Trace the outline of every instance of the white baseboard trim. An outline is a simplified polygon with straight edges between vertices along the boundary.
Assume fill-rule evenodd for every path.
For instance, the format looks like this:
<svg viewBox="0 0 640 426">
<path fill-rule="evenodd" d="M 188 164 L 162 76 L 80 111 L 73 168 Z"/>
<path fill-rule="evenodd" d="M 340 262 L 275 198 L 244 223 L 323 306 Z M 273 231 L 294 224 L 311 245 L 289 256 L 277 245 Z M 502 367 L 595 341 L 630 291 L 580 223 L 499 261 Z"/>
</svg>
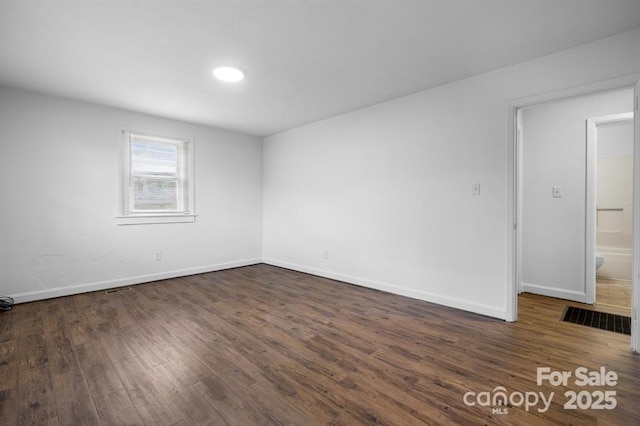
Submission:
<svg viewBox="0 0 640 426">
<path fill-rule="evenodd" d="M 559 289 L 557 288 L 523 282 L 521 285 L 524 292 L 536 294 L 557 298 L 569 300 L 581 303 L 587 303 L 587 296 L 585 292 L 580 292 L 571 290 Z"/>
<path fill-rule="evenodd" d="M 143 275 L 77 285 L 53 288 L 30 292 L 11 295 L 16 303 L 22 303 L 89 292 L 137 284 L 204 273 L 245 266 L 248 266 L 262 263 L 262 258 L 255 258 L 198 267 Z"/>
<path fill-rule="evenodd" d="M 330 271 L 290 263 L 268 258 L 264 258 L 263 263 L 335 280 L 412 298 L 488 316 L 504 320 L 506 317 L 506 312 L 505 308 L 482 304 L 466 300 L 399 286 L 358 277 L 338 273 Z"/>
<path fill-rule="evenodd" d="M 273 259 L 254 258 L 193 268 L 183 269 L 103 281 L 77 285 L 60 287 L 10 295 L 14 299 L 16 304 L 95 291 L 168 279 L 258 264 L 263 263 L 352 284 L 442 305 L 505 320 L 506 312 L 504 308 L 488 305 L 428 292 L 413 289 L 325 270 L 290 263 Z M 528 291 L 525 284 L 523 284 L 524 291 Z"/>
</svg>

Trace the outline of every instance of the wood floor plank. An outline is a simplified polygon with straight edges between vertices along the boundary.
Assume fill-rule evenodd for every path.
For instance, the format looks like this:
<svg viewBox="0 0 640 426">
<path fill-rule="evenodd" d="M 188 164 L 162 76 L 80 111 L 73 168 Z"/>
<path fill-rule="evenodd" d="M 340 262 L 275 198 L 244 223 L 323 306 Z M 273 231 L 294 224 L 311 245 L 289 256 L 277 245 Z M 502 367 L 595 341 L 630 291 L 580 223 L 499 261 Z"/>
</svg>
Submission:
<svg viewBox="0 0 640 426">
<path fill-rule="evenodd" d="M 73 400 L 65 405 L 57 405 L 58 419 L 58 424 L 67 426 L 84 425 L 100 425 L 101 421 L 91 396 L 87 395 Z"/>
<path fill-rule="evenodd" d="M 103 426 L 123 426 L 127 425 L 134 426 L 144 424 L 139 415 L 128 394 L 124 389 L 116 392 L 94 399 L 96 410 Z"/>
<path fill-rule="evenodd" d="M 225 425 L 242 424 L 240 423 L 230 423 L 220 414 L 219 410 L 208 402 L 206 397 L 199 392 L 194 385 L 185 385 L 173 389 L 169 397 L 175 399 L 184 417 L 184 422 L 194 425 Z"/>
<path fill-rule="evenodd" d="M 85 317 L 77 311 L 73 302 L 72 298 L 64 297 L 51 299 L 46 300 L 46 304 L 43 305 L 43 324 L 44 332 L 48 334 L 53 331 L 60 330 L 72 327 L 84 321 Z"/>
<path fill-rule="evenodd" d="M 87 339 L 80 345 L 74 347 L 80 363 L 81 368 L 91 395 L 94 397 L 95 404 L 95 398 L 102 397 L 125 390 L 101 344 L 96 337 L 91 339 Z"/>
<path fill-rule="evenodd" d="M 46 348 L 42 334 L 28 334 L 18 341 L 17 371 L 18 385 L 17 383 L 18 404 L 17 408 L 18 414 L 18 422 L 24 424 L 31 424 L 49 422 L 56 417 L 56 410 L 50 373 L 48 366 Z"/>
<path fill-rule="evenodd" d="M 0 424 L 11 424 L 15 422 L 18 415 L 17 406 L 18 398 L 17 394 L 18 388 L 18 384 L 17 353 L 18 349 L 16 340 L 0 341 Z"/>
<path fill-rule="evenodd" d="M 68 406 L 90 395 L 89 389 L 81 369 L 76 369 L 59 373 L 52 373 L 51 377 L 53 393 L 55 398 L 56 407 Z"/>
<path fill-rule="evenodd" d="M 136 357 L 133 357 L 114 364 L 114 368 L 144 423 L 148 424 L 167 425 L 172 425 L 184 419 L 184 414 L 178 409 L 177 409 L 173 400 L 168 400 L 166 393 L 161 388 L 156 385 L 156 381 L 153 377 L 153 372 Z"/>
<path fill-rule="evenodd" d="M 136 356 L 135 351 L 131 349 L 130 345 L 127 343 L 127 339 L 122 333 L 120 329 L 115 329 L 107 333 L 103 333 L 96 335 L 106 355 L 111 362 L 112 363 L 116 363 Z"/>
<path fill-rule="evenodd" d="M 7 312 L 1 311 L 2 317 L 0 317 L 0 343 L 12 340 L 15 340 L 15 336 L 17 335 L 17 329 L 19 320 L 18 318 L 19 316 L 8 314 Z"/>
<path fill-rule="evenodd" d="M 167 353 L 167 348 L 162 342 L 158 335 L 150 333 L 141 326 L 135 325 L 121 330 L 122 336 L 132 351 L 148 368 L 168 362 L 170 358 Z"/>
<path fill-rule="evenodd" d="M 212 387 L 206 381 L 202 381 L 195 384 L 194 387 L 203 397 L 208 403 L 222 418 L 224 424 L 233 425 L 238 425 L 247 424 L 245 425 L 257 424 L 255 419 L 241 406 L 237 405 L 233 400 L 226 398 L 225 394 L 221 395 L 218 388 L 214 383 Z"/>
<path fill-rule="evenodd" d="M 181 412 L 184 419 L 196 424 L 226 424 L 228 423 L 220 412 L 216 407 L 211 405 L 207 398 L 197 389 L 195 384 L 182 383 L 181 370 L 176 370 L 170 362 L 153 368 L 153 375 L 157 388 L 162 389 L 166 399 L 171 399 L 174 403 L 177 409 Z"/>
<path fill-rule="evenodd" d="M 68 329 L 57 329 L 47 332 L 44 336 L 44 340 L 46 347 L 48 361 L 50 370 L 54 373 L 62 373 L 77 369 L 80 367 L 78 359 L 73 347 L 72 338 Z"/>
</svg>

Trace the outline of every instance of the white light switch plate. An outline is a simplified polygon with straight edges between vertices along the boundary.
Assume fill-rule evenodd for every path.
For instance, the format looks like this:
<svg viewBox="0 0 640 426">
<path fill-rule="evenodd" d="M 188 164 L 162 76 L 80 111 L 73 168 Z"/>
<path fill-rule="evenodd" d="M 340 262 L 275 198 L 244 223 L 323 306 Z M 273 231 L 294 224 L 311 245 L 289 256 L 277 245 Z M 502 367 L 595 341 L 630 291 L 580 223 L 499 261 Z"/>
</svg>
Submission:
<svg viewBox="0 0 640 426">
<path fill-rule="evenodd" d="M 472 195 L 480 195 L 480 183 L 474 183 L 472 187 Z"/>
<path fill-rule="evenodd" d="M 563 195 L 562 186 L 553 186 L 552 189 L 554 198 L 562 198 Z"/>
</svg>

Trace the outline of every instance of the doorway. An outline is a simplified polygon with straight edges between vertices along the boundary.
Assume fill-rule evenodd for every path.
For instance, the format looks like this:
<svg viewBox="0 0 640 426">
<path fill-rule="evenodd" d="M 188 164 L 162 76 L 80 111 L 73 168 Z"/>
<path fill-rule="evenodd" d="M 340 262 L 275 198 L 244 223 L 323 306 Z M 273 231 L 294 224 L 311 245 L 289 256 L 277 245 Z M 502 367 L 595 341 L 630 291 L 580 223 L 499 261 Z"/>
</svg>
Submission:
<svg viewBox="0 0 640 426">
<path fill-rule="evenodd" d="M 510 105 L 513 121 L 510 125 L 510 151 L 514 162 L 509 172 L 513 179 L 511 188 L 513 196 L 509 209 L 513 222 L 512 240 L 509 251 L 512 268 L 513 287 L 508 289 L 508 303 L 507 320 L 517 320 L 517 295 L 522 292 L 530 292 L 585 303 L 594 303 L 596 296 L 595 274 L 596 256 L 595 224 L 597 217 L 595 197 L 587 198 L 587 164 L 586 123 L 589 118 L 597 125 L 598 117 L 634 111 L 633 126 L 634 146 L 631 164 L 635 182 L 633 192 L 633 211 L 637 211 L 640 188 L 640 162 L 637 111 L 638 84 L 635 78 L 632 85 L 628 78 L 626 84 L 610 82 L 529 99 Z M 605 106 L 625 89 L 629 97 L 628 105 L 621 110 L 602 110 L 597 107 L 581 119 L 581 137 L 582 155 L 574 153 L 577 143 L 566 145 L 567 135 L 561 128 L 551 129 L 552 137 L 536 129 L 535 120 L 543 121 L 545 114 L 561 111 L 564 106 L 573 103 L 584 108 L 591 100 L 593 105 Z M 632 292 L 632 349 L 637 351 L 639 338 L 635 312 L 638 305 L 638 246 L 639 237 L 637 215 L 633 215 L 633 242 L 630 254 L 632 275 L 630 285 Z M 593 203 L 593 218 L 589 219 L 587 203 Z M 594 222 L 593 232 L 588 236 L 588 219 Z M 536 197 L 542 201 L 536 205 Z M 538 223 L 531 228 L 526 226 Z"/>
<path fill-rule="evenodd" d="M 633 217 L 633 144 L 634 116 L 633 112 L 596 117 L 587 119 L 587 260 L 595 254 L 595 268 L 587 265 L 587 285 L 591 287 L 588 292 L 590 301 L 598 306 L 617 308 L 627 316 L 631 316 L 632 301 Z"/>
</svg>

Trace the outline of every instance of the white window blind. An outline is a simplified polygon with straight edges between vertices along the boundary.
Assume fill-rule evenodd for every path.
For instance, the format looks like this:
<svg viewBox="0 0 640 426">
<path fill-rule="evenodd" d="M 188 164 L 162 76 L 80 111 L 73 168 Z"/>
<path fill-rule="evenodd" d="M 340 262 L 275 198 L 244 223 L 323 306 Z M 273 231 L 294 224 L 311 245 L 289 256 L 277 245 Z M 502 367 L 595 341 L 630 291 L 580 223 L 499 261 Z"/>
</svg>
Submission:
<svg viewBox="0 0 640 426">
<path fill-rule="evenodd" d="M 158 137 L 142 134 L 125 132 L 124 185 L 124 205 L 123 212 L 125 216 L 131 215 L 156 214 L 192 214 L 193 199 L 192 194 L 191 158 L 190 141 Z"/>
</svg>

